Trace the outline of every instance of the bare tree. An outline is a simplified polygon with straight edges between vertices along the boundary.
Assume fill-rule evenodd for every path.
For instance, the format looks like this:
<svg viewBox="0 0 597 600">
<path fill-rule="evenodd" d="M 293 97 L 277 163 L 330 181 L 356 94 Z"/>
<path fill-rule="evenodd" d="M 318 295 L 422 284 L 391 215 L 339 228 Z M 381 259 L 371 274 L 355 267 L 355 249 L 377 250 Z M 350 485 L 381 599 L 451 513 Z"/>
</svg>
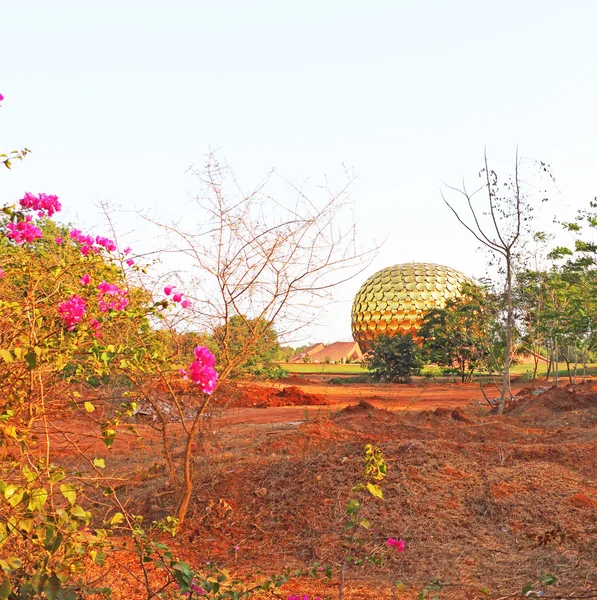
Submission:
<svg viewBox="0 0 597 600">
<path fill-rule="evenodd" d="M 355 222 L 346 219 L 350 203 L 349 189 L 354 179 L 347 174 L 347 182 L 337 192 L 325 187 L 319 190 L 323 198 L 318 202 L 308 197 L 304 191 L 271 173 L 256 189 L 245 195 L 240 191 L 229 168 L 221 165 L 213 154 L 209 154 L 204 169 L 195 173 L 202 183 L 202 192 L 194 200 L 197 210 L 195 223 L 201 223 L 194 229 L 187 225 L 190 219 L 159 226 L 168 232 L 168 251 L 186 257 L 194 273 L 194 323 L 205 331 L 221 328 L 222 358 L 219 378 L 224 379 L 246 356 L 266 332 L 268 326 L 275 322 L 278 333 L 286 337 L 311 324 L 322 306 L 331 300 L 333 288 L 366 269 L 376 254 L 377 246 L 361 249 L 357 243 Z M 230 318 L 237 315 L 242 318 L 247 329 L 246 341 L 233 352 L 229 344 L 231 332 L 229 328 Z M 284 184 L 286 200 L 268 193 L 273 178 Z"/>
<path fill-rule="evenodd" d="M 514 173 L 507 181 L 500 181 L 495 171 L 489 168 L 486 151 L 484 155 L 484 167 L 479 174 L 483 181 L 482 185 L 472 193 L 468 191 L 464 182 L 461 188 L 446 186 L 451 190 L 461 195 L 467 204 L 464 214 L 456 210 L 442 192 L 442 199 L 462 225 L 494 256 L 498 259 L 499 267 L 504 276 L 504 288 L 506 305 L 505 328 L 505 344 L 501 391 L 498 406 L 498 414 L 503 414 L 506 396 L 510 392 L 510 371 L 515 321 L 513 295 L 516 269 L 522 254 L 533 210 L 530 200 L 532 186 L 524 185 L 520 177 L 520 162 L 517 150 Z M 475 197 L 481 192 L 485 192 L 485 202 L 480 206 L 474 203 Z M 543 171 L 549 174 L 548 167 L 543 163 L 533 163 Z"/>
<path fill-rule="evenodd" d="M 247 195 L 240 191 L 229 168 L 221 165 L 211 153 L 203 170 L 195 172 L 202 185 L 201 193 L 193 201 L 183 221 L 163 223 L 151 219 L 167 236 L 167 252 L 175 255 L 182 271 L 187 267 L 192 275 L 186 280 L 183 272 L 180 277 L 193 304 L 188 327 L 200 331 L 217 332 L 217 341 L 220 346 L 219 381 L 224 382 L 237 367 L 249 358 L 273 324 L 281 335 L 293 334 L 313 322 L 318 310 L 331 300 L 333 288 L 355 276 L 369 266 L 377 251 L 376 245 L 362 250 L 357 243 L 355 222 L 344 215 L 350 207 L 349 189 L 353 179 L 347 175 L 346 184 L 335 193 L 327 187 L 318 188 L 322 199 L 316 203 L 301 189 L 271 173 L 257 188 Z M 203 396 L 190 418 L 179 406 L 172 391 L 173 400 L 182 421 L 185 434 L 183 494 L 179 508 L 179 519 L 184 519 L 191 493 L 191 450 L 193 439 L 210 400 L 210 396 Z M 271 183 L 283 184 L 284 189 L 280 194 L 268 194 Z M 243 339 L 238 339 L 238 320 L 231 317 L 240 317 L 244 325 Z"/>
</svg>

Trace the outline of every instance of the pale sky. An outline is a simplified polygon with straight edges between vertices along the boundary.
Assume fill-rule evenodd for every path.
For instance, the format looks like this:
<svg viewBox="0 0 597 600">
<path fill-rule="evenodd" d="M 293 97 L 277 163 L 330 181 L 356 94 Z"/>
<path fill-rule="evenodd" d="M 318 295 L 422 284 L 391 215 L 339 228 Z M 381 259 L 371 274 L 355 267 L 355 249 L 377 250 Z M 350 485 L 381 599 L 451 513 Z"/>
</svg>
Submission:
<svg viewBox="0 0 597 600">
<path fill-rule="evenodd" d="M 28 146 L 34 153 L 8 173 L 2 173 L 0 203 L 15 201 L 26 191 L 59 194 L 67 217 L 83 226 L 100 221 L 94 203 L 105 197 L 121 207 L 181 211 L 197 184 L 185 171 L 212 147 L 232 165 L 243 186 L 255 185 L 272 166 L 291 182 L 339 180 L 342 163 L 354 170 L 359 179 L 352 192 L 361 240 L 388 238 L 384 248 L 366 273 L 338 290 L 336 304 L 323 311 L 309 338 L 323 341 L 350 340 L 350 306 L 358 287 L 375 270 L 406 261 L 439 262 L 474 276 L 484 275 L 483 256 L 475 252 L 476 242 L 455 223 L 438 194 L 443 182 L 458 184 L 464 175 L 472 181 L 481 166 L 484 147 L 498 170 L 513 165 L 517 144 L 521 155 L 550 163 L 562 196 L 542 216 L 549 221 L 556 211 L 570 219 L 596 195 L 597 135 L 597 3 L 589 1 L 383 1 L 193 1 L 105 0 L 101 3 L 33 0 L 3 3 L 0 15 L 0 91 L 5 97 L 0 113 L 0 146 L 3 151 Z M 126 231 L 136 225 L 124 218 Z"/>
</svg>

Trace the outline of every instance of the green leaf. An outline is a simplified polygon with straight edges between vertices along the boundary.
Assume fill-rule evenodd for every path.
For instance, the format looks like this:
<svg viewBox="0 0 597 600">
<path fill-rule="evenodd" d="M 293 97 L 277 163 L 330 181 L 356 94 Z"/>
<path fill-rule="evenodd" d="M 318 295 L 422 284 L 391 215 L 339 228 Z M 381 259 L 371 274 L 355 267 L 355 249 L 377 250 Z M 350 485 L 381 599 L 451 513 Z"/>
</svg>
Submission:
<svg viewBox="0 0 597 600">
<path fill-rule="evenodd" d="M 30 351 L 25 355 L 25 359 L 27 363 L 29 370 L 34 370 L 37 365 L 37 355 L 34 351 Z"/>
<path fill-rule="evenodd" d="M 5 498 L 8 500 L 15 492 L 18 489 L 16 485 L 12 484 L 6 485 L 3 481 L 2 483 L 2 487 L 3 491 L 2 492 Z"/>
<path fill-rule="evenodd" d="M 94 411 L 95 409 L 94 405 L 91 402 L 87 401 L 84 404 L 85 410 L 90 413 Z"/>
<path fill-rule="evenodd" d="M 547 574 L 539 578 L 539 581 L 545 586 L 551 586 L 557 583 L 557 578 L 551 574 Z"/>
<path fill-rule="evenodd" d="M 0 560 L 0 565 L 2 569 L 5 573 L 9 573 L 17 569 L 21 568 L 22 564 L 21 560 L 18 558 L 13 556 L 8 558 L 5 560 Z"/>
<path fill-rule="evenodd" d="M 86 519 L 87 515 L 86 511 L 80 506 L 76 505 L 70 509 L 70 513 L 74 516 L 82 519 Z"/>
<path fill-rule="evenodd" d="M 28 509 L 32 511 L 41 511 L 47 500 L 48 494 L 47 490 L 44 488 L 37 488 L 31 492 L 29 500 Z"/>
<path fill-rule="evenodd" d="M 9 493 L 9 489 L 15 486 L 9 486 L 5 492 L 5 496 L 10 504 L 13 508 L 18 505 L 21 501 L 25 493 L 25 489 L 16 489 Z M 7 495 L 8 492 L 8 497 Z"/>
<path fill-rule="evenodd" d="M 102 440 L 106 447 L 110 448 L 113 444 L 115 440 L 116 432 L 114 429 L 103 429 L 101 433 L 103 438 Z"/>
<path fill-rule="evenodd" d="M 119 512 L 116 512 L 110 520 L 110 525 L 117 525 L 123 522 L 125 519 L 123 514 Z"/>
<path fill-rule="evenodd" d="M 43 590 L 48 599 L 49 600 L 55 600 L 60 590 L 61 583 L 56 574 L 52 572 L 52 574 L 45 582 L 43 586 Z"/>
<path fill-rule="evenodd" d="M 60 486 L 60 490 L 63 495 L 68 501 L 72 505 L 74 505 L 77 496 L 75 488 L 70 484 L 63 484 Z"/>
<path fill-rule="evenodd" d="M 0 349 L 0 357 L 4 359 L 5 363 L 10 363 L 14 360 L 13 359 L 11 352 L 5 349 Z"/>
<path fill-rule="evenodd" d="M 2 599 L 6 599 L 10 596 L 11 592 L 11 587 L 9 578 L 5 575 L 3 579 L 2 584 L 0 584 L 0 598 Z"/>
<path fill-rule="evenodd" d="M 46 533 L 46 537 L 44 541 L 44 548 L 52 554 L 60 548 L 63 541 L 63 536 L 61 532 L 53 530 L 48 530 Z"/>
<path fill-rule="evenodd" d="M 60 470 L 57 470 L 51 473 L 49 480 L 53 482 L 58 482 L 62 480 L 65 476 L 64 472 Z"/>
<path fill-rule="evenodd" d="M 526 595 L 531 591 L 533 587 L 532 583 L 528 583 L 524 585 L 522 589 L 522 595 L 524 596 Z"/>
<path fill-rule="evenodd" d="M 105 468 L 105 462 L 103 458 L 94 458 L 93 461 L 94 466 L 101 469 Z"/>
<path fill-rule="evenodd" d="M 383 498 L 383 495 L 381 487 L 377 485 L 370 483 L 366 484 L 366 488 L 374 497 Z"/>
<path fill-rule="evenodd" d="M 352 514 L 356 513 L 360 510 L 361 506 L 359 501 L 353 498 L 354 499 L 349 500 L 346 507 L 346 511 L 348 514 Z"/>
<path fill-rule="evenodd" d="M 21 519 L 18 521 L 17 528 L 21 531 L 27 533 L 31 533 L 31 532 L 33 528 L 33 520 L 31 519 Z"/>
</svg>

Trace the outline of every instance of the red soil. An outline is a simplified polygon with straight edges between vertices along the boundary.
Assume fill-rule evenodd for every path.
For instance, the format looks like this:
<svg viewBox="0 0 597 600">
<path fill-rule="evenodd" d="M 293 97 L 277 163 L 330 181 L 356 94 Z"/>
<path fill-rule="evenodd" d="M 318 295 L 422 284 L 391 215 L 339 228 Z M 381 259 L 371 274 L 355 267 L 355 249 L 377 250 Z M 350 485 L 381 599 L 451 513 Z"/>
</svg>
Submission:
<svg viewBox="0 0 597 600">
<path fill-rule="evenodd" d="M 368 500 L 365 511 L 374 528 L 360 534 L 370 551 L 387 553 L 387 537 L 401 537 L 406 543 L 405 553 L 388 552 L 383 566 L 349 566 L 346 600 L 392 599 L 391 583 L 401 579 L 408 589 L 400 598 L 414 599 L 432 576 L 450 582 L 439 597 L 457 600 L 480 598 L 479 588 L 486 587 L 493 598 L 521 592 L 522 586 L 549 572 L 557 576 L 558 584 L 550 593 L 578 598 L 597 589 L 594 567 L 597 561 L 597 385 L 591 383 L 533 395 L 529 390 L 506 416 L 491 415 L 478 386 L 457 385 L 367 386 L 329 386 L 310 384 L 298 389 L 282 385 L 252 385 L 242 388 L 240 407 L 212 408 L 196 440 L 195 493 L 186 528 L 176 539 L 167 542 L 185 559 L 198 567 L 211 560 L 241 575 L 259 567 L 267 573 L 306 567 L 316 561 L 331 564 L 334 574 L 331 582 L 306 578 L 290 583 L 278 597 L 301 593 L 329 600 L 338 596 L 338 576 L 344 553 L 346 503 L 363 472 L 363 446 L 368 442 L 380 446 L 388 463 L 388 476 L 382 483 L 385 500 Z M 58 425 L 56 432 L 60 461 L 77 462 L 63 433 L 71 431 L 70 439 L 88 440 L 88 453 L 106 457 L 107 470 L 121 476 L 116 486 L 133 511 L 143 514 L 148 523 L 173 511 L 171 490 L 163 468 L 158 433 L 142 419 L 138 427 L 144 437 L 140 443 L 120 435 L 111 451 L 106 451 L 91 432 L 83 419 Z M 142 597 L 124 571 L 114 569 L 107 577 L 113 579 L 115 600 Z M 248 408 L 247 403 L 315 400 L 332 403 L 320 408 L 309 405 Z M 174 437 L 181 424 L 170 424 Z"/>
</svg>

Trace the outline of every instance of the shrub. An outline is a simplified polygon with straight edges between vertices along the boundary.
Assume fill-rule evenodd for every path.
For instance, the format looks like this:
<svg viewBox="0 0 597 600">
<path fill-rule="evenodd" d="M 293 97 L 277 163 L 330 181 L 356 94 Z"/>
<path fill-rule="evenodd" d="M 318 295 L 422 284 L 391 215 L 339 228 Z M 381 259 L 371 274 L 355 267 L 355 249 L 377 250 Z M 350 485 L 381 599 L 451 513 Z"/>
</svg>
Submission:
<svg viewBox="0 0 597 600">
<path fill-rule="evenodd" d="M 377 338 L 367 359 L 365 365 L 375 380 L 393 382 L 408 382 L 411 376 L 419 373 L 423 364 L 423 360 L 420 349 L 410 335 L 401 335 L 387 336 L 383 335 Z"/>
</svg>

